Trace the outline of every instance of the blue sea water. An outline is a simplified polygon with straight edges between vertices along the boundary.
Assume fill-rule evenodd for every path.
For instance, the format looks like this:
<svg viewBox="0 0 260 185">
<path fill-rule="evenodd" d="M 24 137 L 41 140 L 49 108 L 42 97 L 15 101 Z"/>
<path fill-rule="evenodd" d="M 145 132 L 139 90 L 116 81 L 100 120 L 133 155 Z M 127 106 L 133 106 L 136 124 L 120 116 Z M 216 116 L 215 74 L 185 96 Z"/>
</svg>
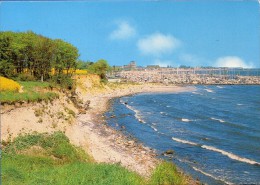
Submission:
<svg viewBox="0 0 260 185">
<path fill-rule="evenodd" d="M 172 158 L 162 157 L 168 160 L 171 160 L 183 170 L 194 178 L 198 178 L 202 182 L 208 184 L 260 184 L 260 86 L 233 85 L 235 86 L 195 86 L 195 90 L 191 92 L 156 94 L 140 94 L 121 98 L 113 100 L 111 108 L 107 115 L 107 122 L 113 127 L 135 137 L 141 142 L 150 147 L 156 149 L 159 154 L 169 149 L 173 149 L 175 152 Z M 113 119 L 110 115 L 117 115 Z"/>
</svg>

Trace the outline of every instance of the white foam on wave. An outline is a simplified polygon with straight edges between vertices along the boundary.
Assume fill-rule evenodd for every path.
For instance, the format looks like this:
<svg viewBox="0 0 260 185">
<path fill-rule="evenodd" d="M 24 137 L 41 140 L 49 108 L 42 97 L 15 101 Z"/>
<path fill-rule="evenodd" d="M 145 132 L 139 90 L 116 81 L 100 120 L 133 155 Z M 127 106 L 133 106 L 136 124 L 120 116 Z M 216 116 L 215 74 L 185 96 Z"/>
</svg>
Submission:
<svg viewBox="0 0 260 185">
<path fill-rule="evenodd" d="M 238 104 L 240 103 L 236 104 L 239 106 L 244 105 L 242 104 Z"/>
<path fill-rule="evenodd" d="M 232 185 L 233 183 L 225 181 L 225 180 L 218 178 L 210 174 L 199 169 L 195 167 L 192 167 L 194 170 L 199 172 L 214 179 L 217 180 L 219 180 L 227 184 L 228 184 Z"/>
<path fill-rule="evenodd" d="M 213 117 L 210 119 L 218 121 L 222 123 L 226 122 L 225 121 L 221 119 L 218 119 Z"/>
<path fill-rule="evenodd" d="M 121 98 L 120 100 L 120 103 L 123 104 L 124 104 L 124 102 Z"/>
<path fill-rule="evenodd" d="M 182 118 L 181 121 L 186 122 L 190 122 L 191 120 L 184 118 Z"/>
<path fill-rule="evenodd" d="M 139 111 L 135 109 L 129 105 L 127 104 L 125 104 L 127 108 L 133 111 L 134 113 L 135 111 L 135 115 L 134 115 L 138 121 L 142 123 L 146 123 L 142 118 Z"/>
<path fill-rule="evenodd" d="M 157 132 L 158 130 L 153 126 L 150 127 L 154 129 L 153 130 Z"/>
<path fill-rule="evenodd" d="M 238 156 L 234 154 L 217 148 L 210 146 L 204 145 L 200 145 L 200 144 L 185 140 L 180 139 L 173 137 L 172 138 L 173 140 L 181 143 L 188 144 L 195 146 L 200 146 L 202 148 L 216 152 L 221 153 L 221 154 L 226 156 L 230 158 L 231 159 L 236 160 L 242 162 L 243 162 L 254 165 L 260 165 L 260 163 L 250 159 Z"/>
<path fill-rule="evenodd" d="M 243 162 L 254 165 L 257 164 L 255 165 L 260 165 L 260 163 L 253 160 L 248 159 L 246 158 L 240 157 L 236 155 L 229 152 L 227 152 L 223 150 L 210 146 L 204 145 L 203 145 L 200 147 L 213 151 L 218 152 L 230 158 L 238 161 Z"/>
<path fill-rule="evenodd" d="M 172 106 L 167 105 L 166 107 L 168 107 L 168 108 Z"/>
<path fill-rule="evenodd" d="M 208 92 L 213 93 L 214 91 L 210 89 L 203 89 Z"/>
<path fill-rule="evenodd" d="M 198 144 L 196 143 L 185 140 L 180 139 L 173 137 L 172 138 L 173 140 L 181 143 L 188 144 L 196 146 L 198 146 Z"/>
<path fill-rule="evenodd" d="M 202 95 L 204 94 L 200 93 L 194 91 L 193 93 L 192 91 L 193 94 Z"/>
<path fill-rule="evenodd" d="M 217 88 L 221 88 L 221 89 L 225 87 L 221 86 L 216 86 Z"/>
<path fill-rule="evenodd" d="M 156 125 L 156 123 L 152 123 L 152 125 Z"/>
<path fill-rule="evenodd" d="M 160 112 L 161 115 L 169 115 L 165 112 Z"/>
</svg>

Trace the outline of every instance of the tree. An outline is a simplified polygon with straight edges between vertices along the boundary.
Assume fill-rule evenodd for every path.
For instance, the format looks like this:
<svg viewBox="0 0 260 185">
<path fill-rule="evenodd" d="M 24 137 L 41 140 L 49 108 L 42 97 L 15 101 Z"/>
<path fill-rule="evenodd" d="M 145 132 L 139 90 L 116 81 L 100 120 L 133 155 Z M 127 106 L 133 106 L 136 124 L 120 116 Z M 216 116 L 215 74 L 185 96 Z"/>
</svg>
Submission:
<svg viewBox="0 0 260 185">
<path fill-rule="evenodd" d="M 70 75 L 74 72 L 77 67 L 77 58 L 79 57 L 78 50 L 77 48 L 70 44 L 66 42 L 59 39 L 58 39 L 54 41 L 55 43 L 55 58 L 53 64 L 54 69 L 56 74 L 60 74 L 63 73 L 63 70 L 66 70 L 66 74 L 69 76 Z"/>
<path fill-rule="evenodd" d="M 99 75 L 102 81 L 103 80 L 107 80 L 106 75 L 106 74 L 110 69 L 110 67 L 106 60 L 102 59 L 99 60 L 95 63 L 89 66 L 88 69 L 91 72 Z"/>
<path fill-rule="evenodd" d="M 71 44 L 59 39 L 55 40 L 34 33 L 30 31 L 26 32 L 0 32 L 0 75 L 8 77 L 13 77 L 23 75 L 30 75 L 37 80 L 41 79 L 43 81 L 51 78 L 51 74 L 53 67 L 55 70 L 55 75 L 59 74 L 60 75 L 65 72 L 67 76 L 71 76 L 75 70 L 77 66 L 77 60 L 79 56 L 78 49 Z"/>
<path fill-rule="evenodd" d="M 0 75 L 7 77 L 13 76 L 13 73 L 15 69 L 14 65 L 12 61 L 12 54 L 11 43 L 11 39 L 12 39 L 10 34 L 9 33 L 5 33 L 0 35 Z"/>
</svg>

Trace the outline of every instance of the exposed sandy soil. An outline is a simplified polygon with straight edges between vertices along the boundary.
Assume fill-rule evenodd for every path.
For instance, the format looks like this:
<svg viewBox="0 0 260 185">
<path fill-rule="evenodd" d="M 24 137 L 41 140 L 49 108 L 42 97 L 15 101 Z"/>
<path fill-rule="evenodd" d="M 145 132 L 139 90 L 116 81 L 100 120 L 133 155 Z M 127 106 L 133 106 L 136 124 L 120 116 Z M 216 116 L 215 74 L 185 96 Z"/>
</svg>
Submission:
<svg viewBox="0 0 260 185">
<path fill-rule="evenodd" d="M 151 149 L 140 144 L 133 138 L 129 138 L 107 126 L 104 120 L 103 113 L 109 108 L 109 100 L 113 98 L 129 95 L 136 93 L 150 93 L 181 92 L 194 90 L 193 87 L 161 86 L 155 85 L 122 85 L 119 87 L 113 86 L 99 87 L 95 87 L 93 81 L 92 81 L 83 77 L 78 80 L 81 84 L 78 84 L 77 93 L 83 100 L 83 102 L 90 101 L 90 107 L 85 114 L 78 114 L 77 110 L 69 100 L 65 97 L 56 100 L 51 104 L 40 103 L 32 105 L 25 105 L 16 108 L 4 107 L 1 108 L 1 139 L 4 140 L 11 139 L 22 133 L 29 133 L 34 131 L 41 132 L 51 132 L 59 130 L 64 131 L 74 145 L 81 147 L 94 158 L 96 162 L 115 163 L 119 163 L 123 166 L 131 170 L 135 171 L 143 176 L 148 177 L 159 161 L 156 157 L 156 152 Z M 77 115 L 74 119 L 68 112 L 68 110 L 73 110 Z"/>
</svg>

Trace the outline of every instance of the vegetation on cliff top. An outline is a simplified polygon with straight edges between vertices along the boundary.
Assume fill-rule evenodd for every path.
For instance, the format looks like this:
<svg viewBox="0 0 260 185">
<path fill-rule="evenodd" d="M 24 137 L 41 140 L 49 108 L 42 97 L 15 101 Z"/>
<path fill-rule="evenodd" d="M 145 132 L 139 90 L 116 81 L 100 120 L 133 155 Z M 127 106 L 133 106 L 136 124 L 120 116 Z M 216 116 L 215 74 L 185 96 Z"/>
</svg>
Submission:
<svg viewBox="0 0 260 185">
<path fill-rule="evenodd" d="M 3 77 L 0 76 L 0 91 L 8 91 L 15 92 L 19 92 L 19 91 L 21 87 L 21 85 L 13 80 Z"/>
<path fill-rule="evenodd" d="M 0 99 L 2 104 L 6 103 L 11 104 L 17 102 L 39 102 L 45 100 L 52 100 L 59 97 L 59 96 L 57 93 L 50 91 L 50 86 L 52 85 L 48 82 L 36 82 L 30 81 L 24 82 L 26 81 L 20 81 L 19 84 L 20 84 L 22 88 L 20 89 L 22 92 L 6 90 L 0 91 Z M 2 82 L 0 85 L 1 86 L 2 86 Z"/>
<path fill-rule="evenodd" d="M 37 133 L 20 136 L 15 139 L 11 142 L 9 141 L 3 142 L 2 165 L 2 180 L 3 184 L 59 184 L 63 185 L 68 184 L 78 184 L 113 185 L 117 184 L 142 185 L 165 184 L 163 185 L 178 184 L 187 184 L 186 177 L 180 175 L 172 164 L 165 162 L 158 166 L 151 178 L 147 180 L 135 173 L 129 171 L 117 164 L 98 164 L 93 161 L 91 157 L 86 154 L 83 150 L 70 144 L 69 139 L 61 132 L 55 132 L 52 134 L 41 134 Z"/>
<path fill-rule="evenodd" d="M 109 67 L 108 63 L 103 59 L 96 62 L 84 62 L 78 60 L 79 54 L 78 49 L 71 44 L 60 39 L 51 39 L 35 33 L 30 31 L 26 32 L 13 32 L 9 31 L 7 32 L 0 32 L 0 76 L 11 78 L 20 78 L 26 80 L 38 80 L 45 81 L 54 78 L 58 84 L 59 82 L 59 76 L 65 76 L 70 77 L 76 72 L 80 74 L 86 74 L 86 69 L 90 71 L 100 75 L 101 79 L 105 78 L 105 74 Z M 77 69 L 81 69 L 77 71 Z"/>
<path fill-rule="evenodd" d="M 107 62 L 103 59 L 96 62 L 84 62 L 78 60 L 79 55 L 78 50 L 76 47 L 69 43 L 59 39 L 51 39 L 30 31 L 26 32 L 13 32 L 10 31 L 6 32 L 0 32 L 0 97 L 2 103 L 13 103 L 19 101 L 26 101 L 31 102 L 45 100 L 50 100 L 58 97 L 57 93 L 51 91 L 54 88 L 73 92 L 76 87 L 75 78 L 71 77 L 75 74 L 85 75 L 89 73 L 98 74 L 101 78 L 101 82 L 106 82 L 106 73 L 110 68 Z M 21 90 L 21 85 L 23 89 L 20 93 L 17 91 Z M 40 84 L 40 81 L 45 83 Z M 43 87 L 47 84 L 48 87 Z"/>
</svg>

